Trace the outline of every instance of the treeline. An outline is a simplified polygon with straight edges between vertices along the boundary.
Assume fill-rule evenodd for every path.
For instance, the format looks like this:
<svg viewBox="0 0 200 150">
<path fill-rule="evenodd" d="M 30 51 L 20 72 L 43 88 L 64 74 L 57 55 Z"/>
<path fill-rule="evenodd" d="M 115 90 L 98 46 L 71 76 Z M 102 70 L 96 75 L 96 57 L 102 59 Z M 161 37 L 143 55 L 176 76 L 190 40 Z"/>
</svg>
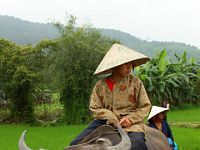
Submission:
<svg viewBox="0 0 200 150">
<path fill-rule="evenodd" d="M 41 86 L 45 87 L 48 89 L 61 95 L 60 100 L 64 107 L 64 116 L 63 118 L 66 123 L 85 123 L 90 120 L 90 116 L 88 110 L 89 99 L 92 88 L 98 79 L 98 76 L 93 76 L 93 73 L 104 55 L 113 43 L 120 42 L 104 36 L 97 30 L 87 25 L 76 27 L 75 17 L 71 16 L 65 24 L 56 23 L 54 24 L 59 31 L 60 36 L 52 40 L 44 40 L 33 46 L 31 45 L 18 45 L 10 41 L 4 39 L 0 39 L 0 89 L 4 91 L 12 104 L 10 118 L 19 121 L 34 122 L 34 107 L 33 103 L 35 94 Z M 138 75 L 143 81 L 150 97 L 153 103 L 157 103 L 161 100 L 165 99 L 169 99 L 173 105 L 179 105 L 183 103 L 199 104 L 200 74 L 199 64 L 193 59 L 188 60 L 185 53 L 181 56 L 177 55 L 175 60 L 167 61 L 166 51 L 165 50 L 160 53 L 147 64 L 136 69 Z"/>
<path fill-rule="evenodd" d="M 3 38 L 16 42 L 18 44 L 36 44 L 42 40 L 45 39 L 54 39 L 61 35 L 59 35 L 59 31 L 51 22 L 50 24 L 34 23 L 26 21 L 21 20 L 13 17 L 4 16 L 0 16 L 0 37 Z M 185 51 L 187 51 L 187 56 L 188 58 L 195 57 L 200 63 L 200 51 L 197 47 L 189 45 L 183 44 L 185 43 L 169 42 L 159 42 L 155 41 L 151 42 L 139 39 L 127 33 L 118 30 L 108 29 L 98 29 L 98 30 L 103 36 L 107 36 L 113 39 L 119 40 L 123 44 L 128 46 L 129 47 L 139 51 L 151 57 L 155 56 L 157 52 L 165 48 L 167 50 L 169 58 L 175 59 L 174 54 L 178 54 L 180 55 Z"/>
</svg>

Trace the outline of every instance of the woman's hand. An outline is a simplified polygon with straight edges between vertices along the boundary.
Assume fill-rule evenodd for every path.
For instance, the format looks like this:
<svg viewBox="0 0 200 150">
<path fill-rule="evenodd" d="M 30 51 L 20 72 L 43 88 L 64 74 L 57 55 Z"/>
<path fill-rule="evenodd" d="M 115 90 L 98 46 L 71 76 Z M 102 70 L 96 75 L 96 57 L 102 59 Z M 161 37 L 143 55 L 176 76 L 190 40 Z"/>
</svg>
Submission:
<svg viewBox="0 0 200 150">
<path fill-rule="evenodd" d="M 132 123 L 128 117 L 123 117 L 120 121 L 119 124 L 124 128 L 129 127 L 133 124 Z"/>
</svg>

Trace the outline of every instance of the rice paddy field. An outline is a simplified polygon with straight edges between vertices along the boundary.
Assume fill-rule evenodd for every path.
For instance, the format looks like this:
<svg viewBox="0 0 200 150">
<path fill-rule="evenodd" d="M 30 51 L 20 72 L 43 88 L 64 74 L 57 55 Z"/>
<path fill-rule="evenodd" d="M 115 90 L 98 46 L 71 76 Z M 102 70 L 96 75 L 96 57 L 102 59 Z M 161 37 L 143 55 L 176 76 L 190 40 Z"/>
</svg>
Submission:
<svg viewBox="0 0 200 150">
<path fill-rule="evenodd" d="M 200 150 L 200 107 L 195 107 L 197 108 L 193 108 L 182 110 L 177 110 L 168 112 L 168 121 L 171 126 L 171 127 L 175 140 L 178 144 L 180 150 Z"/>
<path fill-rule="evenodd" d="M 24 130 L 27 130 L 26 137 L 26 143 L 34 150 L 36 150 L 40 148 L 44 148 L 50 150 L 63 150 L 75 136 L 83 130 L 87 126 L 83 125 L 70 125 L 54 127 L 34 127 L 26 125 L 0 125 L 0 150 L 18 150 L 18 141 L 21 134 Z M 191 108 L 189 109 L 172 111 L 168 112 L 168 120 L 171 126 L 175 140 L 179 146 L 179 150 L 200 150 L 200 108 Z"/>
<path fill-rule="evenodd" d="M 200 128 L 196 129 L 198 128 L 184 128 L 178 127 L 174 127 L 172 128 L 174 137 L 176 142 L 177 142 L 179 150 L 200 150 Z"/>
<path fill-rule="evenodd" d="M 63 150 L 76 135 L 83 130 L 85 126 L 83 125 L 77 125 L 71 126 L 73 125 L 68 126 L 50 127 L 33 127 L 25 125 L 0 125 L 0 137 L 1 135 L 0 142 L 0 150 L 18 150 L 18 144 L 19 138 L 21 134 L 24 130 L 27 130 L 26 135 L 26 144 L 30 146 L 33 150 L 37 150 L 40 148 L 44 148 L 50 150 Z"/>
</svg>

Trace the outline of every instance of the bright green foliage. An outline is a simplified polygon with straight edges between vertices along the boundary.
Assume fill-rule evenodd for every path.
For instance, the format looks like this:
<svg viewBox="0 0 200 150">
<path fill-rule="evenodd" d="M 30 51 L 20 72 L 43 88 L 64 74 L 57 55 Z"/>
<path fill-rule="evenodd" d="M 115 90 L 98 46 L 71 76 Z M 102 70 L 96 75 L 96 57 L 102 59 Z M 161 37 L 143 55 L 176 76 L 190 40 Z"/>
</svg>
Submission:
<svg viewBox="0 0 200 150">
<path fill-rule="evenodd" d="M 195 82 L 200 82 L 200 79 L 197 73 L 198 73 L 200 64 L 195 63 L 194 58 L 189 61 L 188 61 L 186 56 L 186 52 L 180 57 L 176 54 L 177 61 L 168 61 L 167 56 L 166 50 L 162 50 L 156 57 L 152 59 L 146 64 L 138 69 L 138 75 L 144 83 L 147 91 L 150 97 L 154 104 L 158 104 L 163 100 L 170 100 L 172 104 L 177 105 L 178 105 L 182 102 L 187 103 L 198 103 L 198 93 L 195 89 L 199 89 L 200 84 L 199 86 Z"/>
</svg>

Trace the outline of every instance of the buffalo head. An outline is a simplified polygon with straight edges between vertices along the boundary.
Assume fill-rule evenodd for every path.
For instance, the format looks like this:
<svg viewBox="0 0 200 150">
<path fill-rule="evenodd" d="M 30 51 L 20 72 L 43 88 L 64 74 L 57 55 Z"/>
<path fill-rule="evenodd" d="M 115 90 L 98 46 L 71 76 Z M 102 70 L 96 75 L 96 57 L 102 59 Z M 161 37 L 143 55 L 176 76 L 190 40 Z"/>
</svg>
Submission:
<svg viewBox="0 0 200 150">
<path fill-rule="evenodd" d="M 119 143 L 114 145 L 111 139 L 112 138 L 106 138 L 112 136 L 114 133 L 116 136 L 116 133 L 113 128 L 109 126 L 105 126 L 105 129 L 108 129 L 109 132 L 106 133 L 105 136 L 98 136 L 91 140 L 84 143 L 72 146 L 66 147 L 65 150 L 101 150 L 130 150 L 131 148 L 131 142 L 126 132 L 122 129 L 121 125 L 117 124 L 117 128 L 118 132 L 121 137 Z M 30 150 L 32 149 L 28 147 L 25 142 L 25 137 L 26 129 L 22 134 L 19 141 L 19 150 Z"/>
</svg>

